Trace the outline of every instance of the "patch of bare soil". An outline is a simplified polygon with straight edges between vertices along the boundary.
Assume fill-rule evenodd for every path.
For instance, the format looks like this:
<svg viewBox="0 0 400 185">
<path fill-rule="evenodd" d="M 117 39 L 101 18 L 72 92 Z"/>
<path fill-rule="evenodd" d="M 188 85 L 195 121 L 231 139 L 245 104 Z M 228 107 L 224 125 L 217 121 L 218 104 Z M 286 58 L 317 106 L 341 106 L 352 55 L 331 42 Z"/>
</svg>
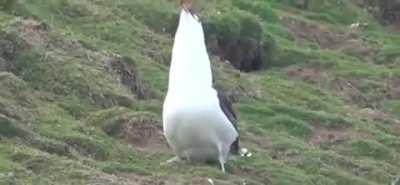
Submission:
<svg viewBox="0 0 400 185">
<path fill-rule="evenodd" d="M 259 136 L 251 133 L 249 132 L 248 132 L 240 135 L 240 144 L 244 146 L 252 145 L 256 145 L 258 148 L 267 149 L 271 149 L 271 144 L 268 140 L 268 139 L 263 136 Z"/>
<path fill-rule="evenodd" d="M 344 33 L 336 32 L 334 32 L 328 29 L 315 24 L 311 24 L 306 22 L 294 19 L 290 17 L 283 17 L 282 21 L 287 27 L 293 36 L 310 41 L 314 43 L 317 43 L 320 47 L 325 48 L 335 48 L 344 41 L 346 37 L 345 37 Z"/>
<path fill-rule="evenodd" d="M 358 82 L 342 79 L 336 79 L 334 80 L 334 84 L 336 91 L 336 92 L 339 96 L 344 98 L 344 99 L 353 103 L 359 106 L 360 107 L 369 107 L 373 106 L 367 96 L 365 96 L 361 90 L 355 85 Z"/>
<path fill-rule="evenodd" d="M 397 119 L 391 115 L 376 109 L 365 108 L 360 110 L 359 110 L 358 114 L 360 117 L 360 119 L 369 119 L 377 122 L 381 124 L 386 124 L 390 125 L 391 130 L 389 132 L 394 135 L 399 136 L 400 136 L 400 120 Z"/>
<path fill-rule="evenodd" d="M 15 21 L 17 25 L 17 32 L 22 34 L 22 36 L 28 44 L 33 45 L 45 45 L 49 40 L 49 26 L 46 24 L 42 22 L 37 21 L 33 19 L 18 19 Z"/>
<path fill-rule="evenodd" d="M 373 63 L 374 57 L 378 52 L 377 46 L 376 43 L 368 43 L 360 39 L 356 38 L 349 38 L 342 42 L 338 47 L 339 50 L 343 52 L 354 56 L 362 58 L 365 62 L 366 61 L 370 63 Z"/>
<path fill-rule="evenodd" d="M 400 79 L 385 80 L 381 82 L 386 85 L 380 89 L 367 86 L 363 85 L 363 79 L 351 79 L 337 78 L 333 80 L 334 89 L 337 95 L 354 104 L 361 108 L 372 108 L 376 109 L 380 107 L 382 101 L 386 99 L 400 99 Z"/>
<path fill-rule="evenodd" d="M 88 178 L 88 184 L 93 185 L 141 185 L 145 184 L 141 182 L 141 177 L 140 179 L 138 175 L 136 179 L 129 179 L 125 177 L 121 177 L 111 174 L 102 173 L 99 173 L 91 175 Z"/>
<path fill-rule="evenodd" d="M 145 99 L 149 97 L 152 97 L 152 92 L 147 88 L 144 85 L 141 81 L 140 76 L 135 65 L 135 63 L 132 58 L 127 57 L 123 57 L 118 55 L 113 55 L 115 56 L 108 57 L 104 60 L 109 69 L 108 69 L 118 80 L 119 81 L 129 89 L 131 93 L 135 95 L 140 99 Z"/>
<path fill-rule="evenodd" d="M 193 177 L 193 178 L 185 180 L 184 180 L 182 184 L 199 185 L 211 185 L 210 180 L 215 184 L 213 185 L 234 185 L 234 183 L 224 180 L 211 179 L 204 177 Z"/>
<path fill-rule="evenodd" d="M 331 80 L 331 79 L 328 73 L 320 69 L 308 68 L 291 67 L 287 67 L 285 70 L 289 78 L 293 79 L 300 80 L 308 82 L 315 84 L 319 84 L 320 85 L 327 82 Z"/>
<path fill-rule="evenodd" d="M 170 179 L 158 177 L 150 177 L 140 176 L 135 174 L 129 173 L 118 173 L 117 176 L 127 180 L 129 182 L 134 182 L 139 185 L 172 185 L 171 181 L 177 183 L 177 181 L 173 181 Z"/>
<path fill-rule="evenodd" d="M 89 177 L 89 184 L 92 185 L 190 185 L 211 185 L 206 178 L 194 177 L 192 178 L 176 176 L 172 177 L 144 176 L 142 176 L 132 173 L 120 173 L 114 174 L 98 173 Z M 218 183 L 214 183 L 217 185 L 223 185 Z"/>
<path fill-rule="evenodd" d="M 396 32 L 400 32 L 400 21 L 398 22 L 393 24 L 389 26 L 388 27 L 389 31 Z"/>
<path fill-rule="evenodd" d="M 140 151 L 146 153 L 157 153 L 163 151 L 168 150 L 168 145 L 164 137 L 162 129 L 160 123 L 159 125 L 159 120 L 154 117 L 146 115 L 142 115 L 140 116 L 134 117 L 128 120 L 122 120 L 122 123 L 117 126 L 119 127 L 112 129 L 109 133 L 127 142 Z"/>
<path fill-rule="evenodd" d="M 400 123 L 399 121 L 392 118 L 393 117 L 379 110 L 368 108 L 364 108 L 359 111 L 360 116 L 361 116 L 365 119 L 371 119 L 375 121 L 383 122 L 388 123 Z"/>
<path fill-rule="evenodd" d="M 206 177 L 185 177 L 181 176 L 159 177 L 154 177 L 156 176 L 148 177 L 144 177 L 129 173 L 120 173 L 116 175 L 124 179 L 128 179 L 129 182 L 135 182 L 136 184 L 145 185 L 210 185 L 209 179 Z M 233 185 L 233 183 L 228 181 L 222 180 L 212 179 L 213 183 L 216 185 Z"/>
<path fill-rule="evenodd" d="M 347 128 L 327 128 L 317 124 L 314 125 L 313 133 L 309 141 L 310 143 L 315 145 L 326 144 L 336 144 L 351 139 L 355 139 L 366 138 L 370 137 L 369 134 L 365 133 L 361 133 L 359 132 L 353 131 Z"/>
<path fill-rule="evenodd" d="M 368 43 L 362 39 L 358 37 L 358 32 L 360 28 L 348 28 L 349 30 L 345 32 L 344 31 L 332 30 L 330 28 L 321 26 L 322 25 L 313 24 L 303 21 L 299 20 L 289 17 L 284 17 L 282 20 L 286 25 L 290 32 L 294 37 L 306 40 L 316 44 L 323 49 L 337 49 L 350 54 L 354 54 L 356 56 L 360 56 L 367 60 L 377 51 L 374 47 L 372 43 Z"/>
<path fill-rule="evenodd" d="M 395 79 L 391 81 L 390 86 L 389 98 L 394 99 L 400 99 L 400 79 Z"/>
</svg>

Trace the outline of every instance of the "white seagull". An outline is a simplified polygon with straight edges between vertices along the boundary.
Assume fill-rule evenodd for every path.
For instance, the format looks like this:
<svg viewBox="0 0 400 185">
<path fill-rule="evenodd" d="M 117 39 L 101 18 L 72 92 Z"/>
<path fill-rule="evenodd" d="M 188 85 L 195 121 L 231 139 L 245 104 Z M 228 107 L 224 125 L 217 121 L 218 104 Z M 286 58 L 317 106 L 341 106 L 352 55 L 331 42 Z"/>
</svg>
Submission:
<svg viewBox="0 0 400 185">
<path fill-rule="evenodd" d="M 169 144 L 177 156 L 171 159 L 167 163 L 182 159 L 197 162 L 214 161 L 219 162 L 222 171 L 225 173 L 225 169 L 224 165 L 231 154 L 239 154 L 239 136 L 236 125 L 236 116 L 232 109 L 232 105 L 222 93 L 214 89 L 212 83 L 212 75 L 209 57 L 206 49 L 202 25 L 197 16 L 190 12 L 187 6 L 183 6 L 180 16 L 178 28 L 175 37 L 172 54 L 172 59 L 170 67 L 168 92 L 165 99 L 163 107 L 163 126 L 164 134 Z"/>
</svg>

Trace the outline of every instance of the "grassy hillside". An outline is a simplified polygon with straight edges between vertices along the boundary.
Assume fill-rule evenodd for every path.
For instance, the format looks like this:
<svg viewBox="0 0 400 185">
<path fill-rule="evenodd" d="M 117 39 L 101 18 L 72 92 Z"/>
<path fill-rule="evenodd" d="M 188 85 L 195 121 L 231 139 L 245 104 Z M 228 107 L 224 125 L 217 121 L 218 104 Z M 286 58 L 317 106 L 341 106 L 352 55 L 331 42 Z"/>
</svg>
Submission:
<svg viewBox="0 0 400 185">
<path fill-rule="evenodd" d="M 392 26 L 382 26 L 375 0 L 366 5 L 356 0 L 310 0 L 306 1 L 284 0 L 223 0 L 198 2 L 196 6 L 204 23 L 212 61 L 216 86 L 224 90 L 235 103 L 235 108 L 238 113 L 242 145 L 250 149 L 254 156 L 243 158 L 228 163 L 228 174 L 222 174 L 217 165 L 181 163 L 169 166 L 158 165 L 173 156 L 162 134 L 161 112 L 162 102 L 167 89 L 168 68 L 178 12 L 177 2 L 170 0 L 0 0 L 0 185 L 20 185 L 52 184 L 63 185 L 88 184 L 111 185 L 158 184 L 207 184 L 207 178 L 212 178 L 216 184 L 329 185 L 388 185 L 400 175 L 400 35 Z M 350 28 L 357 21 L 362 26 Z"/>
</svg>

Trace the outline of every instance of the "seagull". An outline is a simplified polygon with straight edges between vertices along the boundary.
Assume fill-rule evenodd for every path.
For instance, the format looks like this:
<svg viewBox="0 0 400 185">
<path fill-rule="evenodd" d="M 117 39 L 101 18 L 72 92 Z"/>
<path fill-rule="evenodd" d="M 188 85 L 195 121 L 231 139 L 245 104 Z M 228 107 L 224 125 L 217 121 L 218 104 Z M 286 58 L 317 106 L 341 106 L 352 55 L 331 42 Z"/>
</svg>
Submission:
<svg viewBox="0 0 400 185">
<path fill-rule="evenodd" d="M 204 34 L 202 25 L 197 16 L 191 12 L 186 0 L 183 0 L 183 3 L 180 15 L 178 28 L 176 32 L 172 52 L 172 60 L 170 65 L 168 91 L 163 104 L 163 128 L 164 134 L 168 143 L 177 156 L 167 161 L 167 163 L 183 159 L 193 162 L 205 162 L 212 161 L 219 162 L 222 172 L 225 173 L 225 164 L 230 156 L 239 154 L 239 135 L 237 127 L 237 119 L 231 103 L 223 92 L 217 90 L 213 87 L 212 78 L 211 66 L 204 39 Z"/>
</svg>

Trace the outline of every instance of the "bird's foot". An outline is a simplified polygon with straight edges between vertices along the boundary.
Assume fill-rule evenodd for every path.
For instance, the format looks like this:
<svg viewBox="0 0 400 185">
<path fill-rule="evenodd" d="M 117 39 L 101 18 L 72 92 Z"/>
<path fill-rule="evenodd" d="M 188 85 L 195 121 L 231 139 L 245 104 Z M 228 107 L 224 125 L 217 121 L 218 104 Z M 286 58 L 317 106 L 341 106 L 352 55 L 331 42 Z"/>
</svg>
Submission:
<svg viewBox="0 0 400 185">
<path fill-rule="evenodd" d="M 164 166 L 169 165 L 173 163 L 179 162 L 182 160 L 177 156 L 176 156 L 172 158 L 167 160 L 167 161 L 160 163 L 161 166 Z"/>
<path fill-rule="evenodd" d="M 223 157 L 221 155 L 219 158 L 219 161 L 222 172 L 223 173 L 225 174 L 226 173 L 225 166 L 225 161 Z"/>
</svg>

